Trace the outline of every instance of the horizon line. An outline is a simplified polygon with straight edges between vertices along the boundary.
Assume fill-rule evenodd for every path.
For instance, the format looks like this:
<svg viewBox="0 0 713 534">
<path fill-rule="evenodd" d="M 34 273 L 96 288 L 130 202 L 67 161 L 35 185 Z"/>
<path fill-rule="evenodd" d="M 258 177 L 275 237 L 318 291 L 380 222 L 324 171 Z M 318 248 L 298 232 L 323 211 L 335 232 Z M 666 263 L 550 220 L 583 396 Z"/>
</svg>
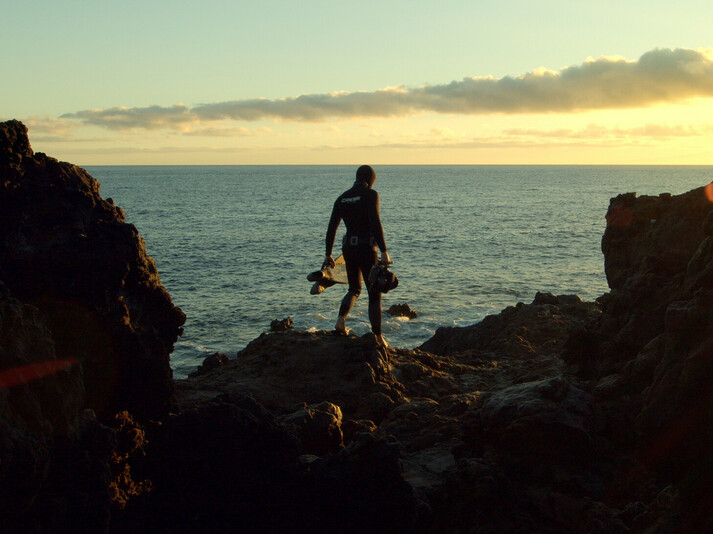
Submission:
<svg viewBox="0 0 713 534">
<path fill-rule="evenodd" d="M 474 167 L 478 166 L 483 167 L 713 167 L 713 164 L 682 164 L 678 163 L 672 164 L 631 163 L 599 164 L 585 163 L 579 164 L 569 163 L 463 163 L 444 164 L 440 163 L 388 163 L 384 164 L 370 163 L 369 165 L 377 167 Z M 311 164 L 299 163 L 256 163 L 252 164 L 72 164 L 81 167 L 349 167 L 362 165 L 363 163 L 330 164 L 320 163 Z"/>
</svg>

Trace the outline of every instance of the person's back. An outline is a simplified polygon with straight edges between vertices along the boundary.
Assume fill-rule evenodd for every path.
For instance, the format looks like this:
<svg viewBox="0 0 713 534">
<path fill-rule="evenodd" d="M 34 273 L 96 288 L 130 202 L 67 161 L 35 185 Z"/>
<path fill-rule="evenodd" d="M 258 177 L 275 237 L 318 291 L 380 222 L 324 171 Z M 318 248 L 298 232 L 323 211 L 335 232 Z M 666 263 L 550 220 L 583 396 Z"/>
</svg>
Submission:
<svg viewBox="0 0 713 534">
<path fill-rule="evenodd" d="M 339 315 L 335 329 L 339 332 L 346 332 L 345 320 L 361 291 L 361 278 L 367 279 L 371 267 L 377 263 L 377 247 L 381 250 L 383 263 L 391 263 L 385 243 L 379 212 L 379 195 L 372 187 L 376 179 L 375 171 L 369 166 L 363 165 L 357 171 L 357 179 L 354 185 L 338 197 L 334 204 L 327 232 L 325 265 L 333 265 L 332 250 L 338 226 L 343 219 L 347 229 L 342 248 L 346 264 L 349 283 L 349 289 L 340 306 Z M 368 287 L 369 295 L 369 314 L 372 330 L 380 343 L 386 344 L 381 334 L 381 296 L 379 292 Z"/>
<path fill-rule="evenodd" d="M 386 250 L 379 214 L 379 198 L 378 193 L 369 187 L 365 182 L 357 181 L 351 188 L 340 195 L 335 203 L 334 208 L 340 218 L 344 221 L 347 231 L 347 240 L 355 237 L 360 239 L 363 244 L 367 242 L 371 245 L 377 245 L 381 250 Z"/>
</svg>

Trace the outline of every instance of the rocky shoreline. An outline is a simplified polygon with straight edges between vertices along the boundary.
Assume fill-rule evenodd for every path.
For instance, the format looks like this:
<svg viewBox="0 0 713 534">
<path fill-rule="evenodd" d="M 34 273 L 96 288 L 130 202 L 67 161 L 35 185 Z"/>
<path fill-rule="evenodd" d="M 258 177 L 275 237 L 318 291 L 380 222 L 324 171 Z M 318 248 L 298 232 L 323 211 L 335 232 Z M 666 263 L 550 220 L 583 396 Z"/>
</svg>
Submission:
<svg viewBox="0 0 713 534">
<path fill-rule="evenodd" d="M 173 380 L 168 359 L 186 316 L 171 301 L 135 227 L 126 223 L 121 209 L 99 195 L 99 184 L 81 168 L 32 151 L 24 124 L 14 121 L 0 124 L 0 519 L 5 532 L 394 532 L 693 533 L 713 530 L 713 388 L 713 185 L 676 196 L 623 194 L 611 200 L 602 247 L 610 292 L 591 303 L 574 296 L 537 293 L 530 304 L 519 303 L 470 327 L 439 329 L 432 338 L 414 350 L 377 347 L 372 338 L 296 331 L 283 321 L 233 356 L 213 355 L 188 379 Z"/>
</svg>

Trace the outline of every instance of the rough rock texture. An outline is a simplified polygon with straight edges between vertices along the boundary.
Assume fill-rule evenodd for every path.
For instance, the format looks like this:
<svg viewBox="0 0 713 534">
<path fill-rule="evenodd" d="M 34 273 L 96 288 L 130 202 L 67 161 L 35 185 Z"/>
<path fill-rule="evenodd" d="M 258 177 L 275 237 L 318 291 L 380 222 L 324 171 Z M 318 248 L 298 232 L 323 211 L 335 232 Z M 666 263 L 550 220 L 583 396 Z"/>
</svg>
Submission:
<svg viewBox="0 0 713 534">
<path fill-rule="evenodd" d="M 285 332 L 261 336 L 225 366 L 177 385 L 178 403 L 188 406 L 221 392 L 248 392 L 275 414 L 301 421 L 320 402 L 341 408 L 343 441 L 347 449 L 365 431 L 394 443 L 400 450 L 401 473 L 419 499 L 418 524 L 423 532 L 707 532 L 713 528 L 710 512 L 713 498 L 713 400 L 709 385 L 713 372 L 713 208 L 713 185 L 678 196 L 640 197 L 629 194 L 612 199 L 602 246 L 612 292 L 589 304 L 576 297 L 537 293 L 532 304 L 518 304 L 467 328 L 440 328 L 433 338 L 415 350 L 378 349 L 370 338 L 341 337 L 326 333 Z M 306 444 L 312 431 L 324 448 L 325 426 L 302 425 L 299 431 Z M 325 427 L 340 424 L 335 416 Z"/>
<path fill-rule="evenodd" d="M 226 394 L 170 418 L 159 428 L 153 431 L 143 472 L 152 480 L 153 490 L 131 501 L 115 519 L 114 528 L 116 532 L 175 532 L 180 533 L 238 531 L 248 533 L 279 532 L 323 533 L 340 532 L 353 533 L 387 531 L 407 534 L 416 531 L 416 502 L 411 489 L 399 474 L 398 450 L 386 441 L 366 434 L 329 457 L 299 456 L 300 440 L 251 398 L 235 394 Z"/>
<path fill-rule="evenodd" d="M 219 393 L 248 393 L 300 434 L 301 454 L 334 453 L 339 427 L 347 449 L 366 432 L 394 443 L 400 452 L 401 474 L 421 503 L 411 516 L 423 531 L 439 531 L 440 521 L 434 524 L 432 507 L 449 473 L 456 469 L 456 455 L 479 449 L 503 450 L 506 443 L 517 453 L 529 442 L 569 466 L 592 451 L 593 413 L 591 396 L 562 377 L 564 364 L 557 356 L 555 347 L 564 347 L 564 342 L 554 339 L 563 331 L 581 326 L 599 315 L 596 306 L 571 296 L 538 295 L 534 304 L 514 307 L 493 318 L 502 328 L 487 328 L 481 336 L 481 348 L 472 347 L 456 355 L 378 347 L 371 335 L 360 337 L 335 335 L 329 332 L 277 332 L 261 336 L 240 352 L 234 361 L 198 376 L 177 382 L 178 405 L 186 407 L 208 402 Z M 554 449 L 549 440 L 537 445 L 547 435 L 555 441 L 567 440 Z M 537 352 L 532 347 L 541 345 L 550 349 Z M 314 424 L 319 411 L 323 423 Z M 528 449 L 528 461 L 537 449 Z M 549 331 L 549 342 L 543 338 Z"/>
<path fill-rule="evenodd" d="M 605 261 L 605 270 L 611 291 L 603 302 L 602 334 L 610 334 L 610 338 L 603 340 L 600 351 L 613 362 L 630 358 L 663 331 L 666 311 L 670 304 L 707 283 L 705 277 L 687 275 L 687 268 L 706 236 L 704 232 L 705 222 L 712 205 L 707 193 L 712 190 L 702 187 L 681 195 L 673 196 L 667 194 L 637 197 L 633 192 L 612 199 L 607 215 L 607 227 L 601 243 Z M 702 252 L 691 267 L 698 274 L 706 267 L 708 258 Z"/>
<path fill-rule="evenodd" d="M 0 522 L 3 532 L 101 532 L 108 528 L 110 501 L 108 486 L 111 479 L 109 460 L 114 443 L 113 432 L 99 423 L 91 410 L 81 410 L 84 403 L 84 388 L 79 364 L 75 362 L 66 367 L 54 367 L 56 360 L 53 340 L 37 309 L 12 298 L 0 282 L 0 417 Z M 44 374 L 42 370 L 50 368 L 51 372 Z"/>
<path fill-rule="evenodd" d="M 81 168 L 32 151 L 25 126 L 15 120 L 0 125 L 0 279 L 18 300 L 36 307 L 52 334 L 57 359 L 73 358 L 80 362 L 86 391 L 86 405 L 101 415 L 110 415 L 125 409 L 142 418 L 160 416 L 168 413 L 173 384 L 169 356 L 185 318 L 181 310 L 172 305 L 170 297 L 161 284 L 153 261 L 146 254 L 143 242 L 134 226 L 124 223 L 124 211 L 99 195 L 99 183 Z"/>
<path fill-rule="evenodd" d="M 168 357 L 185 317 L 161 286 L 152 260 L 146 256 L 143 243 L 134 226 L 125 224 L 122 210 L 99 196 L 99 184 L 82 169 L 32 151 L 25 126 L 15 120 L 0 124 L 0 526 L 3 532 L 69 533 L 105 531 L 109 528 L 113 485 L 120 473 L 112 470 L 118 445 L 116 432 L 98 421 L 112 424 L 115 412 L 126 408 L 142 419 L 164 416 L 172 405 L 173 382 Z"/>
<path fill-rule="evenodd" d="M 33 153 L 19 122 L 0 127 L 0 225 L 0 374 L 0 524 L 6 532 L 244 532 L 563 533 L 696 533 L 713 531 L 713 266 L 713 184 L 679 196 L 639 197 L 627 193 L 611 200 L 602 247 L 611 292 L 588 304 L 573 296 L 538 293 L 531 304 L 520 303 L 467 328 L 440 328 L 431 340 L 414 350 L 379 347 L 372 336 L 355 337 L 277 327 L 252 342 L 234 358 L 216 354 L 196 374 L 175 384 L 177 413 L 166 415 L 171 389 L 166 357 L 183 317 L 169 302 L 134 230 L 123 223 L 121 211 L 98 197 L 98 185 L 80 169 Z M 104 427 L 87 407 L 135 407 L 139 418 L 124 410 L 103 417 Z M 146 382 L 122 367 L 121 360 L 144 366 Z M 82 270 L 80 259 L 101 267 L 97 272 Z M 100 396 L 112 379 L 118 381 L 109 398 Z"/>
<path fill-rule="evenodd" d="M 407 303 L 393 305 L 385 312 L 393 316 L 401 317 L 405 317 L 411 319 L 418 317 L 418 313 L 414 310 L 413 311 Z"/>
<path fill-rule="evenodd" d="M 561 352 L 571 332 L 589 323 L 599 315 L 599 308 L 594 303 L 584 303 L 577 295 L 567 295 L 557 296 L 547 293 L 537 293 L 531 306 L 526 306 L 522 303 L 505 309 L 500 314 L 488 316 L 481 322 L 468 327 L 442 327 L 437 330 L 434 336 L 422 345 L 420 349 L 441 354 L 452 354 L 472 350 L 496 350 L 517 356 L 538 355 L 555 355 Z"/>
</svg>

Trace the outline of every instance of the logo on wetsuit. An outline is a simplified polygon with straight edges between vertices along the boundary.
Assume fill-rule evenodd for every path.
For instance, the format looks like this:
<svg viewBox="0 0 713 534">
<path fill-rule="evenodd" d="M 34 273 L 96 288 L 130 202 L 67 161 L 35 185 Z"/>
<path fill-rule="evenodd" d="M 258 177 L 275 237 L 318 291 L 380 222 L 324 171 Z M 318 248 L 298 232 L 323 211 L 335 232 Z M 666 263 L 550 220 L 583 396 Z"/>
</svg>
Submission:
<svg viewBox="0 0 713 534">
<path fill-rule="evenodd" d="M 341 202 L 344 203 L 355 203 L 361 200 L 361 196 L 355 196 L 357 197 L 352 197 L 342 198 Z"/>
</svg>

